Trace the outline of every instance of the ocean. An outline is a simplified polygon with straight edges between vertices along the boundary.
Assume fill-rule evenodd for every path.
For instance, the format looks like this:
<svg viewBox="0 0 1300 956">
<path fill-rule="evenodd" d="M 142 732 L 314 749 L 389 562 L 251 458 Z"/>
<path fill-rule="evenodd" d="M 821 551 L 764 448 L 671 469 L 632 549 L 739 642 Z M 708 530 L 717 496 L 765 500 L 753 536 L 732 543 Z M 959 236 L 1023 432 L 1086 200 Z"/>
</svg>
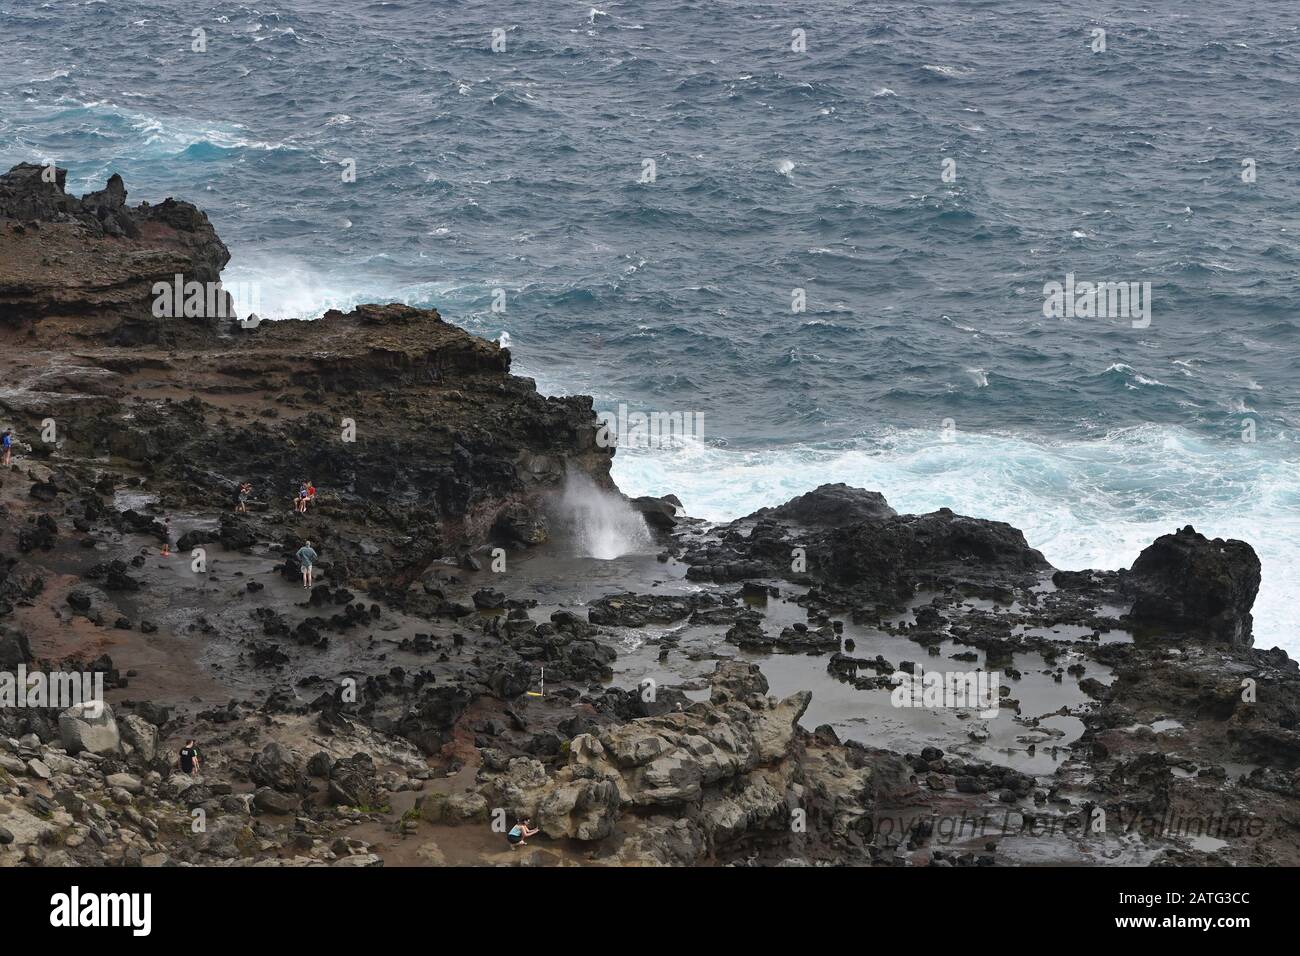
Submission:
<svg viewBox="0 0 1300 956">
<path fill-rule="evenodd" d="M 1294 110 L 1300 99 L 1300 6 L 1156 1 L 1126 12 L 1104 3 L 599 2 L 276 2 L 254 7 L 236 3 L 0 0 L 0 163 L 57 162 L 78 194 L 120 172 L 134 202 L 179 196 L 205 208 L 233 255 L 225 280 L 256 285 L 262 317 L 308 319 L 329 308 L 389 299 L 438 308 L 450 322 L 510 344 L 516 367 L 549 393 L 589 392 L 600 408 L 702 415 L 703 430 L 652 449 L 621 449 L 613 475 L 628 494 L 678 494 L 692 515 L 732 518 L 833 480 L 880 490 L 899 511 L 953 510 L 1012 522 L 1059 568 L 1126 567 L 1154 537 L 1189 523 L 1208 535 L 1247 539 L 1264 561 L 1255 643 L 1300 653 L 1292 597 L 1300 587 L 1300 362 L 1300 167 Z M 1048 284 L 1069 279 L 1145 289 L 1146 317 L 1044 314 Z"/>
</svg>

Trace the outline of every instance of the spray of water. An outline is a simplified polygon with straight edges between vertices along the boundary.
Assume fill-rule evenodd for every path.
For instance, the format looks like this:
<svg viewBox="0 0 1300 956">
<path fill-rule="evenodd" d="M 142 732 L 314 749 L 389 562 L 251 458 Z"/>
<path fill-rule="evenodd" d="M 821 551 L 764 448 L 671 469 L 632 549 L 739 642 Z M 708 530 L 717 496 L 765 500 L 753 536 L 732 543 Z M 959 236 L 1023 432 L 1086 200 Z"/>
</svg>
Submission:
<svg viewBox="0 0 1300 956">
<path fill-rule="evenodd" d="M 621 497 L 600 488 L 586 475 L 574 472 L 568 475 L 558 503 L 559 524 L 579 555 L 608 561 L 626 554 L 651 550 L 654 543 L 643 517 Z"/>
</svg>

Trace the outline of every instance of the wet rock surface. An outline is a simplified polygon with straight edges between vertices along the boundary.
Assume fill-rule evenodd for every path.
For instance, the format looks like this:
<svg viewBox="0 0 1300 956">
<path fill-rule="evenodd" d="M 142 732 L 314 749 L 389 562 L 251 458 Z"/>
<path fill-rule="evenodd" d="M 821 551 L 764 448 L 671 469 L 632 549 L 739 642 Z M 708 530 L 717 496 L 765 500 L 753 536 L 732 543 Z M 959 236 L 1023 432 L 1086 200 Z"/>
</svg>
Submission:
<svg viewBox="0 0 1300 956">
<path fill-rule="evenodd" d="M 510 352 L 465 333 L 430 310 L 368 305 L 307 324 L 157 319 L 146 294 L 159 275 L 218 276 L 226 253 L 201 212 L 183 202 L 130 208 L 120 179 L 78 201 L 25 166 L 0 179 L 0 329 L 6 387 L 0 406 L 20 440 L 13 468 L 0 475 L 0 668 L 97 674 L 109 703 L 103 712 L 0 700 L 0 865 L 736 865 L 1293 864 L 1300 860 L 1300 672 L 1282 651 L 1253 648 L 1250 613 L 1261 571 L 1248 543 L 1208 539 L 1188 528 L 1160 538 L 1128 570 L 1054 571 L 1014 527 L 945 511 L 901 516 L 876 492 L 831 484 L 725 525 L 701 523 L 671 494 L 629 503 L 655 536 L 651 550 L 601 562 L 573 551 L 552 508 L 569 472 L 614 492 L 588 397 L 546 398 L 510 371 Z M 304 588 L 295 554 L 307 539 L 318 553 L 314 588 Z M 526 816 L 542 833 L 512 851 L 502 831 Z M 175 755 L 190 737 L 199 741 L 200 769 L 182 774 Z M 290 505 L 299 482 L 310 479 L 319 492 L 305 514 Z M 48 276 L 26 268 L 33 254 L 61 262 Z M 235 512 L 240 483 L 253 484 L 246 511 Z"/>
</svg>

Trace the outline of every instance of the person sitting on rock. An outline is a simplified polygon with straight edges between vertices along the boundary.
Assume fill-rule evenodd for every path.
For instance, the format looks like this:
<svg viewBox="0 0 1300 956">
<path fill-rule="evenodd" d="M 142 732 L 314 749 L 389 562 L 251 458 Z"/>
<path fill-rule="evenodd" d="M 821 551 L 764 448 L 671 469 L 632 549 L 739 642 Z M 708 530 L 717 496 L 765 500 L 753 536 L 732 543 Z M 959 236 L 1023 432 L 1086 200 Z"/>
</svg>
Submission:
<svg viewBox="0 0 1300 956">
<path fill-rule="evenodd" d="M 11 465 L 12 459 L 12 454 L 13 434 L 11 429 L 6 428 L 0 438 L 0 442 L 3 448 L 3 466 L 7 467 Z"/>
<path fill-rule="evenodd" d="M 303 480 L 300 484 L 299 492 L 294 500 L 294 507 L 296 512 L 301 513 L 306 513 L 308 486 L 307 482 Z"/>
<path fill-rule="evenodd" d="M 316 490 L 313 483 L 308 479 L 306 493 L 303 509 L 304 513 L 306 511 L 308 505 L 314 503 L 316 495 Z"/>
<path fill-rule="evenodd" d="M 303 587 L 310 589 L 313 583 L 314 564 L 318 556 L 311 544 L 309 539 L 301 549 L 296 553 L 302 570 L 303 580 Z"/>
<path fill-rule="evenodd" d="M 195 744 L 195 739 L 187 739 L 185 746 L 179 753 L 178 764 L 182 773 L 192 776 L 198 773 L 201 767 L 201 759 L 198 749 Z"/>
<path fill-rule="evenodd" d="M 516 846 L 527 845 L 526 840 L 540 832 L 539 828 L 529 828 L 530 819 L 526 818 L 518 823 L 508 832 L 507 838 L 512 850 Z"/>
</svg>

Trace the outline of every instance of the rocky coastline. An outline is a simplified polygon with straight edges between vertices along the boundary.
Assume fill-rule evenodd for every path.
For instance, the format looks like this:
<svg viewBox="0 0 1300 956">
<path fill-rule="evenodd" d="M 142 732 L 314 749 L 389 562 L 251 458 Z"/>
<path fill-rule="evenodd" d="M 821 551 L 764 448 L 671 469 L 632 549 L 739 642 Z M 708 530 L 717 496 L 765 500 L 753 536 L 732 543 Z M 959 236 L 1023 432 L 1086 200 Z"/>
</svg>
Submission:
<svg viewBox="0 0 1300 956">
<path fill-rule="evenodd" d="M 215 284 L 230 255 L 203 212 L 183 200 L 131 207 L 121 178 L 78 200 L 64 192 L 65 173 L 22 164 L 0 179 L 0 416 L 17 438 L 13 465 L 0 473 L 0 671 L 97 673 L 107 689 L 104 712 L 0 703 L 0 866 L 801 865 L 1294 865 L 1300 861 L 1300 669 L 1282 650 L 1254 648 L 1251 613 L 1262 569 L 1250 544 L 1171 528 L 1124 570 L 1057 571 L 1010 525 L 946 511 L 905 516 L 875 492 L 831 484 L 727 524 L 704 523 L 675 497 L 628 499 L 617 490 L 590 397 L 547 398 L 511 370 L 510 350 L 470 335 L 431 310 L 377 303 L 303 322 L 240 322 L 232 316 L 158 316 L 156 287 L 176 277 Z M 643 564 L 598 566 L 566 547 L 565 490 L 573 485 L 635 519 L 649 544 Z M 923 674 L 995 677 L 992 701 L 926 699 Z M 315 587 L 303 589 L 295 553 L 307 539 L 321 555 Z M 200 775 L 180 773 L 175 752 L 192 737 L 205 757 Z M 501 829 L 526 816 L 543 832 L 512 850 Z M 309 478 L 321 492 L 305 515 L 291 508 L 293 489 Z M 253 485 L 247 513 L 234 510 L 240 483 Z M 897 692 L 913 682 L 919 707 Z"/>
</svg>

